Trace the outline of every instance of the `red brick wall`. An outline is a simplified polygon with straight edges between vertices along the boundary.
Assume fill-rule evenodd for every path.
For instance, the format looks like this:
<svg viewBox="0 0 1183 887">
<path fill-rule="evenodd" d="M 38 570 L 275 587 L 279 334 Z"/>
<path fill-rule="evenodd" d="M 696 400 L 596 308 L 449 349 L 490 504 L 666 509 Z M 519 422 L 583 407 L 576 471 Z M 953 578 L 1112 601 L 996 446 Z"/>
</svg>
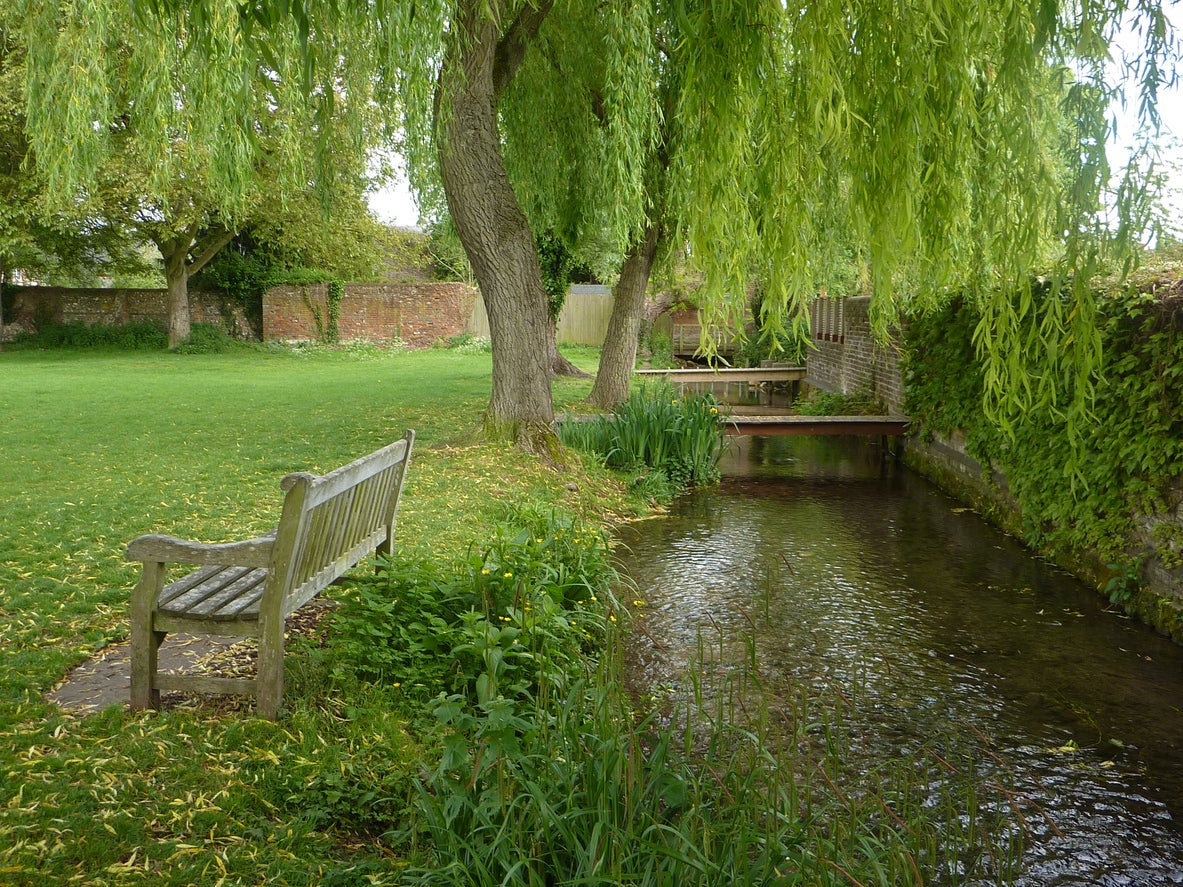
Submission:
<svg viewBox="0 0 1183 887">
<path fill-rule="evenodd" d="M 807 359 L 808 374 L 806 382 L 820 388 L 849 394 L 867 392 L 882 400 L 893 414 L 903 414 L 903 384 L 899 366 L 899 353 L 894 344 L 880 345 L 873 336 L 869 319 L 870 297 L 849 297 L 842 300 L 841 330 L 835 329 L 833 312 L 819 311 L 822 305 L 833 300 L 817 300 L 812 309 L 815 338 Z M 820 315 L 826 315 L 827 323 L 819 323 Z"/>
<path fill-rule="evenodd" d="M 340 341 L 401 339 L 412 347 L 427 347 L 435 340 L 464 333 L 480 293 L 466 284 L 451 282 L 404 282 L 376 284 L 346 284 L 339 311 L 338 328 Z M 327 326 L 327 283 L 301 286 L 275 286 L 265 294 L 263 301 L 263 339 L 269 341 L 305 341 L 318 339 L 318 331 L 313 306 Z"/>
<path fill-rule="evenodd" d="M 11 313 L 5 312 L 4 325 L 31 332 L 35 329 L 38 322 L 101 324 L 113 326 L 142 322 L 152 322 L 166 330 L 168 320 L 167 291 L 163 289 L 70 288 L 38 286 L 17 288 Z M 233 309 L 228 322 L 223 312 L 222 302 L 218 294 L 192 289 L 189 293 L 191 322 L 215 325 L 234 335 L 246 338 L 255 335 L 240 309 Z"/>
</svg>

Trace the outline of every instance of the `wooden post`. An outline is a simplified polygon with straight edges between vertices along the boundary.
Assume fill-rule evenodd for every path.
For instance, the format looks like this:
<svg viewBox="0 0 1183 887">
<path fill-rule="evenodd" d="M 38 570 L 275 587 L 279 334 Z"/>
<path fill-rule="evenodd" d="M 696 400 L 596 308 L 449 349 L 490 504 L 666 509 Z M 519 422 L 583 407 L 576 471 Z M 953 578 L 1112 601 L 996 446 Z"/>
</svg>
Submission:
<svg viewBox="0 0 1183 887">
<path fill-rule="evenodd" d="M 141 578 L 133 592 L 131 604 L 131 706 L 133 710 L 159 707 L 159 691 L 156 686 L 158 650 L 165 633 L 153 630 L 152 615 L 155 603 L 163 586 L 165 563 L 150 561 L 144 563 Z"/>
<path fill-rule="evenodd" d="M 259 716 L 276 721 L 283 699 L 284 617 L 282 612 L 260 611 L 256 687 L 256 705 Z"/>
</svg>

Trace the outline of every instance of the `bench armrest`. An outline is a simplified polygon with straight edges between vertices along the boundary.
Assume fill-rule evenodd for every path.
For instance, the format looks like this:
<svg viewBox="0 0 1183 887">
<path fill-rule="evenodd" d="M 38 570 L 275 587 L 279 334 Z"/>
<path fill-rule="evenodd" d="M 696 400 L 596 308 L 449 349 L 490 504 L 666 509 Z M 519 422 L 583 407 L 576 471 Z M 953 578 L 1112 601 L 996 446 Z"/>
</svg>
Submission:
<svg viewBox="0 0 1183 887">
<path fill-rule="evenodd" d="M 126 552 L 128 559 L 145 562 L 173 563 L 203 565 L 212 564 L 231 566 L 268 567 L 275 540 L 275 531 L 246 541 L 212 544 L 195 542 L 161 534 L 150 534 L 138 537 L 127 545 Z"/>
</svg>

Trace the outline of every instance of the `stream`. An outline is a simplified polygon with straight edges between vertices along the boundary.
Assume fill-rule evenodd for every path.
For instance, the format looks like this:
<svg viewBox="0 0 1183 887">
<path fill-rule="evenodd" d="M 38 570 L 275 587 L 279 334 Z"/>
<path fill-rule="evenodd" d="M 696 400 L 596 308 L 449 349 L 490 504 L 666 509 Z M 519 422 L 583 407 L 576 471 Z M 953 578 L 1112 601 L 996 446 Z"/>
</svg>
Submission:
<svg viewBox="0 0 1183 887">
<path fill-rule="evenodd" d="M 799 681 L 823 681 L 858 697 L 857 709 L 881 756 L 906 755 L 928 736 L 953 726 L 987 737 L 1015 790 L 1028 799 L 1028 840 L 1019 885 L 1183 885 L 1183 649 L 1115 610 L 1101 595 L 1049 564 L 914 473 L 883 459 L 873 442 L 850 438 L 763 437 L 732 439 L 719 486 L 684 497 L 664 516 L 636 523 L 621 532 L 620 565 L 637 585 L 645 631 L 632 633 L 627 655 L 633 684 L 657 688 L 677 679 L 708 643 L 716 658 L 753 656 L 746 644 L 726 645 L 724 635 L 750 636 L 760 669 Z"/>
</svg>

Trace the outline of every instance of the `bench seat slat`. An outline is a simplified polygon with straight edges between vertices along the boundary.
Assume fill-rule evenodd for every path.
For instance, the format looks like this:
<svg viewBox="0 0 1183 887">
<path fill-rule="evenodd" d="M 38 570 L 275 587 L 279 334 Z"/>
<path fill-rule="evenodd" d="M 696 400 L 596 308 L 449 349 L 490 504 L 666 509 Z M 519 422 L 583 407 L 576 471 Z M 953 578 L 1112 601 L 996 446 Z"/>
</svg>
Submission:
<svg viewBox="0 0 1183 887">
<path fill-rule="evenodd" d="M 189 617 L 216 621 L 257 618 L 259 606 L 268 572 L 266 568 L 223 567 L 212 565 L 195 571 L 165 589 L 157 608 L 161 612 L 174 616 Z"/>
</svg>

